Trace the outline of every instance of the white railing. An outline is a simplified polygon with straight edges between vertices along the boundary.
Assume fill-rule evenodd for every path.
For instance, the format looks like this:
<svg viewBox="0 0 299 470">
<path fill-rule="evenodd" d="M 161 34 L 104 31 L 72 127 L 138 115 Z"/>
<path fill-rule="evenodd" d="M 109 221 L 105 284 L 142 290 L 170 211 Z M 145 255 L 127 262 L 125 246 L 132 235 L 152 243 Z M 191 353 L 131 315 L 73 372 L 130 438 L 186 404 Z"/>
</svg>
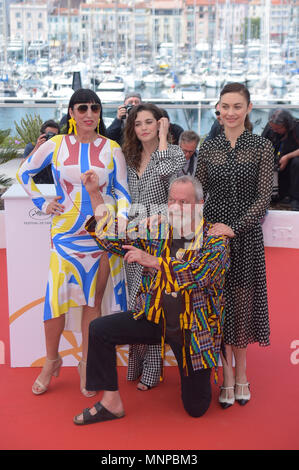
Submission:
<svg viewBox="0 0 299 470">
<path fill-rule="evenodd" d="M 165 98 L 145 98 L 144 101 L 154 103 L 166 109 L 170 112 L 182 110 L 185 116 L 185 124 L 184 129 L 192 129 L 202 136 L 208 133 L 207 126 L 212 125 L 214 117 L 213 111 L 216 102 L 216 98 L 209 98 L 203 99 L 199 102 L 193 102 L 175 101 Z M 42 120 L 53 119 L 59 121 L 67 111 L 68 101 L 60 99 L 40 98 L 41 99 L 28 98 L 24 99 L 14 98 L 2 98 L 2 102 L 0 102 L 0 113 L 3 115 L 7 109 L 11 108 L 22 109 L 31 114 L 33 109 L 38 115 L 42 109 L 44 115 L 49 109 L 49 116 Z M 271 109 L 282 107 L 289 110 L 296 118 L 299 118 L 299 96 L 298 98 L 298 104 L 290 104 L 290 100 L 279 98 L 267 99 L 267 104 L 262 103 L 257 101 L 253 103 L 253 109 L 251 115 L 251 120 L 254 125 L 254 132 L 259 133 L 266 124 L 268 113 Z M 106 118 L 109 126 L 109 121 L 115 117 L 117 108 L 121 103 L 107 103 L 103 102 L 103 114 L 106 125 Z M 0 128 L 14 128 L 14 121 L 18 122 L 18 118 L 8 117 L 5 121 L 5 126 L 0 124 Z M 258 124 L 255 127 L 255 120 Z M 50 110 L 55 110 L 52 114 Z M 202 124 L 205 119 L 205 125 Z"/>
</svg>

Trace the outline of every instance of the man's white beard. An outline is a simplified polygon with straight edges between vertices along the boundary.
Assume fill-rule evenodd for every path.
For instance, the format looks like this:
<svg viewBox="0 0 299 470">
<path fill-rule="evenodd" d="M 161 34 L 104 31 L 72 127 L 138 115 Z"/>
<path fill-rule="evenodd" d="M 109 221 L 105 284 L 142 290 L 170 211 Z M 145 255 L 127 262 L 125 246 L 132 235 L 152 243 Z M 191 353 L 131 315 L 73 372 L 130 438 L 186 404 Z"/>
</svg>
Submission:
<svg viewBox="0 0 299 470">
<path fill-rule="evenodd" d="M 195 206 L 189 205 L 191 204 L 187 204 L 180 208 L 176 209 L 176 208 L 168 210 L 168 215 L 169 221 L 177 235 L 178 236 L 188 238 L 193 237 L 196 228 L 199 224 L 202 218 L 202 205 L 199 204 Z"/>
</svg>

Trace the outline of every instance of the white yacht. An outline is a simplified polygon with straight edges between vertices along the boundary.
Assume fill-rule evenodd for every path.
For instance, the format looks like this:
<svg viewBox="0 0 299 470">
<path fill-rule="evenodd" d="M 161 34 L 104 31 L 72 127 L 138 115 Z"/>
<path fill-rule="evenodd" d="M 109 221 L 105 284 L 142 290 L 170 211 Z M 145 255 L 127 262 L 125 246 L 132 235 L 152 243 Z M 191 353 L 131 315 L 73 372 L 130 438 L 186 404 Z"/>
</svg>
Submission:
<svg viewBox="0 0 299 470">
<path fill-rule="evenodd" d="M 98 86 L 96 91 L 99 95 L 102 102 L 123 102 L 125 97 L 125 85 L 123 80 L 121 77 L 113 76 L 109 76 L 104 79 Z"/>
<path fill-rule="evenodd" d="M 54 77 L 51 85 L 48 91 L 47 96 L 53 98 L 59 98 L 68 100 L 72 95 L 74 91 L 72 87 L 72 77 L 69 78 L 65 76 L 56 76 L 58 77 Z"/>
<path fill-rule="evenodd" d="M 204 84 L 206 87 L 207 88 L 221 88 L 224 82 L 224 77 L 214 74 L 207 74 L 209 75 L 205 75 Z"/>
<path fill-rule="evenodd" d="M 149 88 L 157 89 L 163 87 L 164 81 L 164 77 L 160 75 L 152 73 L 152 74 L 145 75 L 143 78 L 144 84 Z"/>
</svg>

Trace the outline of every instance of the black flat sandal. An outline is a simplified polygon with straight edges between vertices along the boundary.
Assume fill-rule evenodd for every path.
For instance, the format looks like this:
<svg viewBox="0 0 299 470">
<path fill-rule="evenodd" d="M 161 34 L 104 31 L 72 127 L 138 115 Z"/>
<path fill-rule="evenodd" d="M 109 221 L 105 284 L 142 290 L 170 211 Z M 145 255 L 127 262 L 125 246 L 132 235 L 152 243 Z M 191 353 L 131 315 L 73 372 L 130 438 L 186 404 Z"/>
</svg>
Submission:
<svg viewBox="0 0 299 470">
<path fill-rule="evenodd" d="M 78 420 L 78 415 L 76 415 L 73 419 L 74 423 L 78 425 L 83 425 L 90 424 L 98 422 L 102 422 L 112 420 L 119 419 L 125 416 L 125 412 L 121 415 L 116 415 L 112 413 L 108 410 L 99 402 L 93 405 L 95 409 L 96 407 L 97 412 L 94 416 L 90 412 L 90 408 L 87 408 L 83 410 L 83 420 Z"/>
</svg>

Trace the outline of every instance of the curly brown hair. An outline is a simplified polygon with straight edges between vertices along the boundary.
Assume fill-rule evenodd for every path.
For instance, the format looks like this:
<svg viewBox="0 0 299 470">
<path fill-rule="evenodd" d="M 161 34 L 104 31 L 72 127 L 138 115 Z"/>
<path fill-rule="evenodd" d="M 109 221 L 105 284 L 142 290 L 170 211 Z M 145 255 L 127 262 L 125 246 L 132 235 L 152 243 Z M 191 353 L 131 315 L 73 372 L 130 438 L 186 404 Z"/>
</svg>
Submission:
<svg viewBox="0 0 299 470">
<path fill-rule="evenodd" d="M 144 111 L 149 111 L 158 122 L 163 116 L 161 109 L 155 105 L 151 103 L 143 103 L 133 107 L 130 112 L 128 116 L 125 128 L 124 135 L 124 142 L 122 148 L 127 164 L 128 165 L 138 170 L 140 166 L 141 154 L 143 148 L 141 141 L 137 138 L 135 130 L 135 121 L 139 112 Z"/>
</svg>

